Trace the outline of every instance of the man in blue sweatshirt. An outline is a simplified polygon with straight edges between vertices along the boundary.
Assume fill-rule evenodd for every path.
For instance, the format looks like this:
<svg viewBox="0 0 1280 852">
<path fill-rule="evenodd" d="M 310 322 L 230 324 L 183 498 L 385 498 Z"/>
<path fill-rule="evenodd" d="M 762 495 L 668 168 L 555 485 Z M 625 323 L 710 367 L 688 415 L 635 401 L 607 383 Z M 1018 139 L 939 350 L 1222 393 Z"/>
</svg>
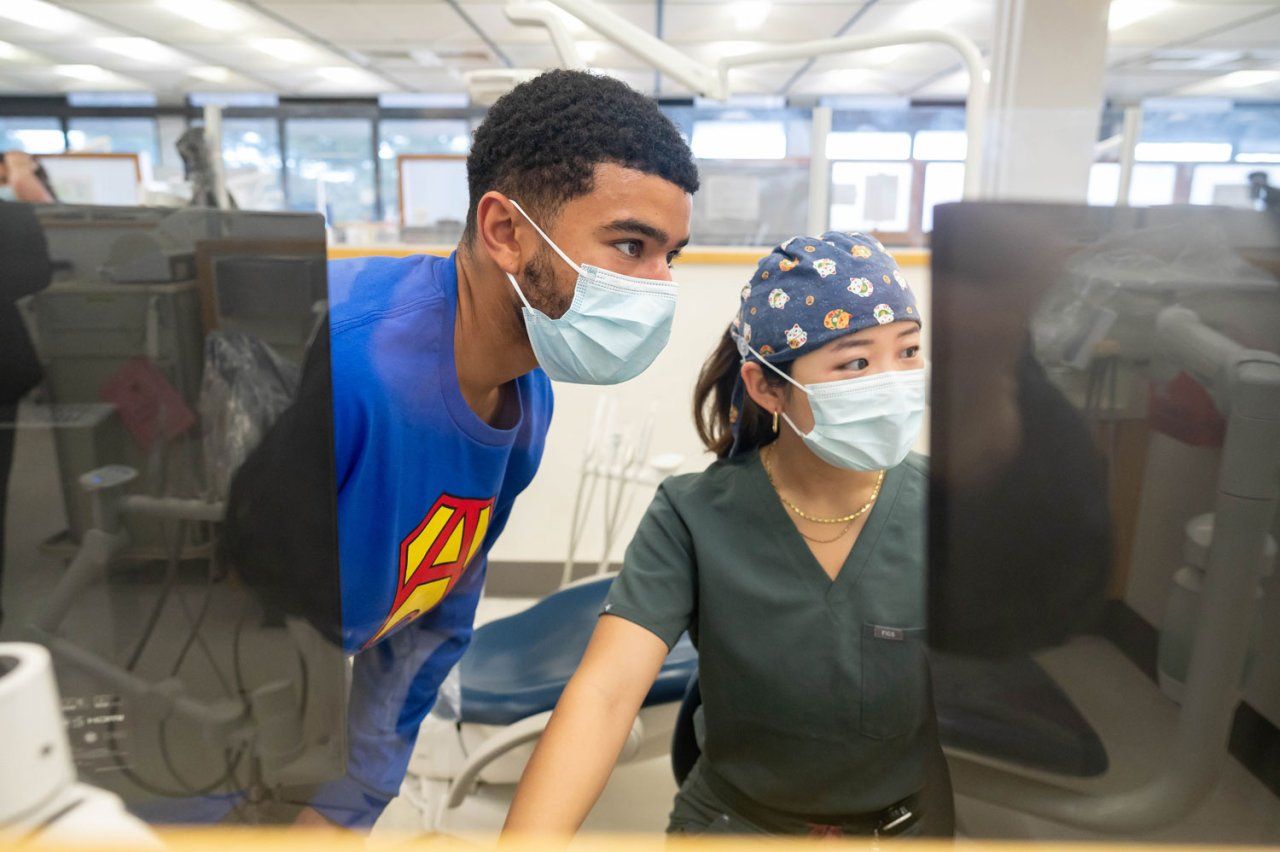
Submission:
<svg viewBox="0 0 1280 852">
<path fill-rule="evenodd" d="M 320 787 L 298 821 L 369 827 L 400 787 L 421 721 L 435 702 L 438 686 L 468 647 L 490 547 L 502 531 L 515 499 L 537 472 L 552 411 L 551 380 L 592 384 L 623 382 L 647 368 L 666 342 L 676 301 L 669 266 L 687 241 L 698 173 L 687 145 L 654 102 L 610 77 L 553 70 L 519 86 L 493 106 L 477 130 L 468 162 L 470 206 L 463 240 L 450 257 L 366 258 L 330 263 L 330 326 L 311 351 L 297 403 L 278 421 L 233 489 L 230 521 L 236 548 L 258 564 L 301 561 L 319 545 L 307 539 L 307 524 L 255 521 L 274 488 L 277 511 L 287 511 L 288 494 L 306 490 L 303 458 L 322 458 L 327 442 L 319 408 L 326 400 L 325 353 L 332 376 L 332 437 L 341 586 L 340 627 L 330 631 L 354 657 L 348 727 L 347 775 Z M 318 493 L 328 473 L 310 473 Z"/>
</svg>

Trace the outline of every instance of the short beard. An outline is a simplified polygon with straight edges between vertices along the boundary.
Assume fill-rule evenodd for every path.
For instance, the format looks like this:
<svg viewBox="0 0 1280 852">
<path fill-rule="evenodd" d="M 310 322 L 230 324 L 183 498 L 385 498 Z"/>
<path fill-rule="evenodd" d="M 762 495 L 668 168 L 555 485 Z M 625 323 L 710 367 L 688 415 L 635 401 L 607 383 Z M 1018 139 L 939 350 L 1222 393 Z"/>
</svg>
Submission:
<svg viewBox="0 0 1280 852">
<path fill-rule="evenodd" d="M 552 258 L 550 250 L 544 247 L 538 251 L 522 270 L 520 283 L 524 294 L 530 305 L 552 319 L 560 318 L 569 308 L 572 302 L 576 281 L 567 288 L 562 289 L 558 284 L 556 273 L 558 266 L 565 266 L 558 258 Z"/>
</svg>

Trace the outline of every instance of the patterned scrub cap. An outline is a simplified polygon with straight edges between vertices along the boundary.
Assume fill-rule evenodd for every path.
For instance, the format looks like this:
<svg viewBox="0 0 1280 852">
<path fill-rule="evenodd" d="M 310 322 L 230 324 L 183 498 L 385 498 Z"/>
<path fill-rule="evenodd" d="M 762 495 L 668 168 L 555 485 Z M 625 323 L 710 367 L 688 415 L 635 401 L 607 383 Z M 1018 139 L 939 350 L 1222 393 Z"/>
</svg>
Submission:
<svg viewBox="0 0 1280 852">
<path fill-rule="evenodd" d="M 731 329 L 743 360 L 758 360 L 748 346 L 771 364 L 781 364 L 816 350 L 835 339 L 873 326 L 905 320 L 922 324 L 915 295 L 893 257 L 877 239 L 866 234 L 829 231 L 818 237 L 797 236 L 785 241 L 760 261 L 748 285 L 743 288 L 740 307 Z M 734 390 L 731 414 L 735 444 L 730 456 L 737 451 L 737 413 L 741 411 L 744 391 L 740 378 Z"/>
</svg>

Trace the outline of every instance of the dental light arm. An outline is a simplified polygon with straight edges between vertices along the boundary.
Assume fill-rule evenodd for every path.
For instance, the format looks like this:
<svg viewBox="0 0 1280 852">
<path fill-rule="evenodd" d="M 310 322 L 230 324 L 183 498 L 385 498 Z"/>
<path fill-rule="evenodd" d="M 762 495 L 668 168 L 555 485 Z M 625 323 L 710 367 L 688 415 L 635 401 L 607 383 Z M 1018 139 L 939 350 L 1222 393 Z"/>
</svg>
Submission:
<svg viewBox="0 0 1280 852">
<path fill-rule="evenodd" d="M 551 0 L 552 4 L 559 7 L 641 60 L 650 64 L 696 93 L 723 101 L 728 96 L 715 69 L 693 59 L 593 0 Z"/>
<path fill-rule="evenodd" d="M 977 198 L 981 184 L 981 167 L 982 135 L 986 117 L 987 91 L 987 73 L 980 51 L 974 42 L 963 35 L 944 29 L 921 29 L 802 42 L 761 50 L 721 59 L 718 64 L 718 91 L 721 95 L 707 94 L 712 97 L 726 98 L 731 90 L 729 73 L 734 69 L 754 65 L 794 60 L 804 60 L 826 55 L 842 54 L 884 47 L 915 44 L 941 44 L 956 50 L 965 66 L 969 79 L 966 107 L 967 148 L 964 189 L 965 199 Z M 567 0 L 552 0 L 563 6 Z M 568 0 L 577 3 L 585 0 Z"/>
<path fill-rule="evenodd" d="M 943 44 L 958 53 L 968 73 L 969 81 L 966 109 L 967 150 L 964 195 L 966 199 L 977 198 L 981 184 L 983 134 L 986 118 L 988 76 L 980 50 L 972 40 L 956 32 L 944 29 L 920 29 L 802 42 L 724 58 L 714 67 L 698 62 L 593 0 L 551 0 L 547 3 L 510 3 L 505 10 L 510 20 L 546 27 L 565 67 L 583 67 L 562 20 L 546 6 L 554 5 L 577 18 L 603 36 L 699 95 L 719 100 L 727 100 L 732 92 L 730 72 L 736 68 L 792 60 L 805 60 L 826 55 L 849 53 L 883 47 L 916 44 Z"/>
<path fill-rule="evenodd" d="M 567 69 L 584 70 L 586 66 L 582 59 L 579 51 L 562 18 L 551 5 L 541 2 L 518 2 L 509 4 L 503 9 L 507 17 L 512 23 L 534 26 L 540 26 L 546 29 L 560 58 L 562 67 Z"/>
</svg>

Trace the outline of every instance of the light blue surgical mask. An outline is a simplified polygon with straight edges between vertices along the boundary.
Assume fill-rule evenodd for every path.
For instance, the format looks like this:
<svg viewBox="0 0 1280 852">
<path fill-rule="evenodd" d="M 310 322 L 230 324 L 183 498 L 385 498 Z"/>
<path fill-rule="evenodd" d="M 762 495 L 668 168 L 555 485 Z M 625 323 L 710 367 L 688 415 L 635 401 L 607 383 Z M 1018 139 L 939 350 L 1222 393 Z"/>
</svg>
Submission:
<svg viewBox="0 0 1280 852">
<path fill-rule="evenodd" d="M 572 261 L 525 212 L 515 200 L 511 202 L 553 250 L 578 274 L 572 303 L 564 315 L 554 320 L 532 306 L 513 275 L 506 274 L 523 304 L 523 316 L 532 348 L 540 365 L 551 379 L 571 383 L 604 385 L 620 383 L 636 377 L 650 366 L 669 340 L 677 299 L 677 286 L 672 282 L 633 277 Z"/>
<path fill-rule="evenodd" d="M 928 368 L 892 371 L 844 380 L 803 385 L 767 361 L 748 346 L 760 361 L 807 394 L 814 421 L 814 428 L 808 433 L 801 432 L 784 412 L 782 417 L 816 455 L 833 466 L 860 471 L 878 471 L 895 467 L 907 457 L 921 430 L 928 389 Z"/>
<path fill-rule="evenodd" d="M 16 195 L 11 185 L 7 183 L 0 184 L 0 200 L 10 202 L 16 201 Z"/>
</svg>

